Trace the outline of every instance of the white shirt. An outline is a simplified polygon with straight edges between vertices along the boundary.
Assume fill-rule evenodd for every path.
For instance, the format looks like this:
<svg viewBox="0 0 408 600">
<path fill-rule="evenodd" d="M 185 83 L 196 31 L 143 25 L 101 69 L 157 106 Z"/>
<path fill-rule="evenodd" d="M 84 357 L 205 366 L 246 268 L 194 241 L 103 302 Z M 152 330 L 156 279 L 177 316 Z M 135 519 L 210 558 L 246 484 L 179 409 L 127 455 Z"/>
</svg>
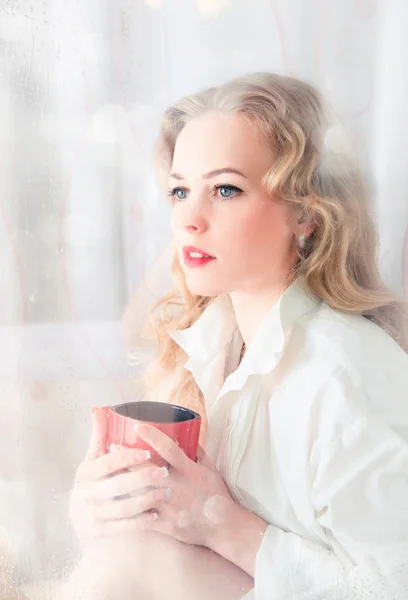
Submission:
<svg viewBox="0 0 408 600">
<path fill-rule="evenodd" d="M 239 366 L 239 357 L 242 341 L 229 297 L 225 294 L 216 298 L 189 329 L 172 332 L 174 339 L 190 356 L 184 367 L 191 371 L 204 395 L 209 422 L 207 452 L 215 461 L 233 496 L 240 504 L 259 515 L 269 524 L 257 555 L 254 590 L 245 598 L 263 600 L 408 600 L 408 355 L 380 328 L 365 318 L 337 312 L 295 282 L 281 297 L 263 321 Z"/>
</svg>

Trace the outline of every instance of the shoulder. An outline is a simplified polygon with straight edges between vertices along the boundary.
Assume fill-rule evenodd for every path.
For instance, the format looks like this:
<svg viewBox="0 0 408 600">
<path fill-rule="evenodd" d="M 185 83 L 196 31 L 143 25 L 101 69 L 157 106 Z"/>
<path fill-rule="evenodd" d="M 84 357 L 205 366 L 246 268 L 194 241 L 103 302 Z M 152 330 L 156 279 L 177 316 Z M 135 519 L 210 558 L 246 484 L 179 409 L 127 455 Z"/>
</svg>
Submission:
<svg viewBox="0 0 408 600">
<path fill-rule="evenodd" d="M 303 331 L 305 343 L 316 357 L 323 359 L 334 367 L 340 367 L 362 382 L 367 376 L 377 378 L 383 373 L 404 375 L 404 379 L 408 384 L 408 354 L 392 339 L 390 335 L 377 325 L 369 320 L 359 315 L 346 314 L 333 309 L 323 302 L 316 311 L 308 314 L 297 324 L 299 332 Z"/>
<path fill-rule="evenodd" d="M 288 350 L 291 356 L 287 373 L 289 384 L 291 378 L 302 387 L 305 411 L 314 422 L 326 428 L 329 436 L 338 434 L 358 421 L 373 417 L 382 421 L 408 440 L 408 356 L 384 330 L 363 317 L 341 313 L 322 303 L 317 309 L 298 322 L 293 331 Z"/>
</svg>

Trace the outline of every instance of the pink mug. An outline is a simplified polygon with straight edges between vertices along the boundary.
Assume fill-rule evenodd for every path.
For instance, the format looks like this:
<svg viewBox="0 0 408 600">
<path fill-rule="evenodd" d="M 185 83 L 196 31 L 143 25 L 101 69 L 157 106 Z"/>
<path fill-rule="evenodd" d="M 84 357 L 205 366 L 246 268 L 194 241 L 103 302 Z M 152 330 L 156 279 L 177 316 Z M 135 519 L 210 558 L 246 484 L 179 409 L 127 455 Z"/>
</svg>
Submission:
<svg viewBox="0 0 408 600">
<path fill-rule="evenodd" d="M 167 464 L 150 446 L 139 437 L 134 428 L 136 423 L 144 423 L 157 428 L 171 438 L 184 452 L 191 460 L 196 461 L 201 422 L 201 418 L 199 414 L 189 409 L 176 405 L 167 403 L 147 401 L 142 401 L 102 407 L 108 417 L 108 425 L 107 450 L 114 444 L 123 445 L 128 447 L 147 450 L 151 451 L 151 461 L 160 466 L 164 466 Z"/>
</svg>

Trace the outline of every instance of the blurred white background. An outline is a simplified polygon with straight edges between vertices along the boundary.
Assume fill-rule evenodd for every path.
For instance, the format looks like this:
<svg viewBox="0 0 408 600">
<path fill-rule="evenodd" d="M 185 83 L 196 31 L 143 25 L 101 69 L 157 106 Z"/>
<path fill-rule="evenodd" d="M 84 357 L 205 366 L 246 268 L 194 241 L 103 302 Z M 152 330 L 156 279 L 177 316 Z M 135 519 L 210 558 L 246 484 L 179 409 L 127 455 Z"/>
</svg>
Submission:
<svg viewBox="0 0 408 600">
<path fill-rule="evenodd" d="M 381 238 L 381 266 L 389 284 L 398 292 L 408 293 L 408 116 L 408 2 L 402 0 L 55 0 L 2 0 L 0 10 L 0 455 L 0 538 L 10 551 L 3 563 L 15 563 L 22 583 L 56 577 L 68 571 L 77 554 L 67 517 L 66 503 L 75 468 L 86 450 L 90 425 L 89 406 L 111 404 L 134 395 L 126 355 L 146 317 L 149 305 L 170 286 L 169 211 L 155 183 L 151 153 L 163 109 L 179 96 L 253 70 L 270 70 L 299 76 L 320 87 L 339 115 L 339 124 L 329 132 L 328 143 L 340 152 L 355 152 L 369 179 Z"/>
</svg>

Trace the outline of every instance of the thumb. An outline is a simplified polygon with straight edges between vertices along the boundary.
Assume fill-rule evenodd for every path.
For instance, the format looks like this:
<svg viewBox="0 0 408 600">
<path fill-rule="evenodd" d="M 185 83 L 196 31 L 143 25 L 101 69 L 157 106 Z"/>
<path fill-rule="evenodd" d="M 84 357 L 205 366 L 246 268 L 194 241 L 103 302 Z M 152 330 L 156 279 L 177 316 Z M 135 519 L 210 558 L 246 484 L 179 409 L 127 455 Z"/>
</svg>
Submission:
<svg viewBox="0 0 408 600">
<path fill-rule="evenodd" d="M 105 411 L 101 408 L 94 407 L 91 409 L 92 419 L 92 428 L 91 437 L 87 453 L 87 457 L 94 458 L 106 453 L 107 440 L 108 436 L 108 417 Z"/>
</svg>

